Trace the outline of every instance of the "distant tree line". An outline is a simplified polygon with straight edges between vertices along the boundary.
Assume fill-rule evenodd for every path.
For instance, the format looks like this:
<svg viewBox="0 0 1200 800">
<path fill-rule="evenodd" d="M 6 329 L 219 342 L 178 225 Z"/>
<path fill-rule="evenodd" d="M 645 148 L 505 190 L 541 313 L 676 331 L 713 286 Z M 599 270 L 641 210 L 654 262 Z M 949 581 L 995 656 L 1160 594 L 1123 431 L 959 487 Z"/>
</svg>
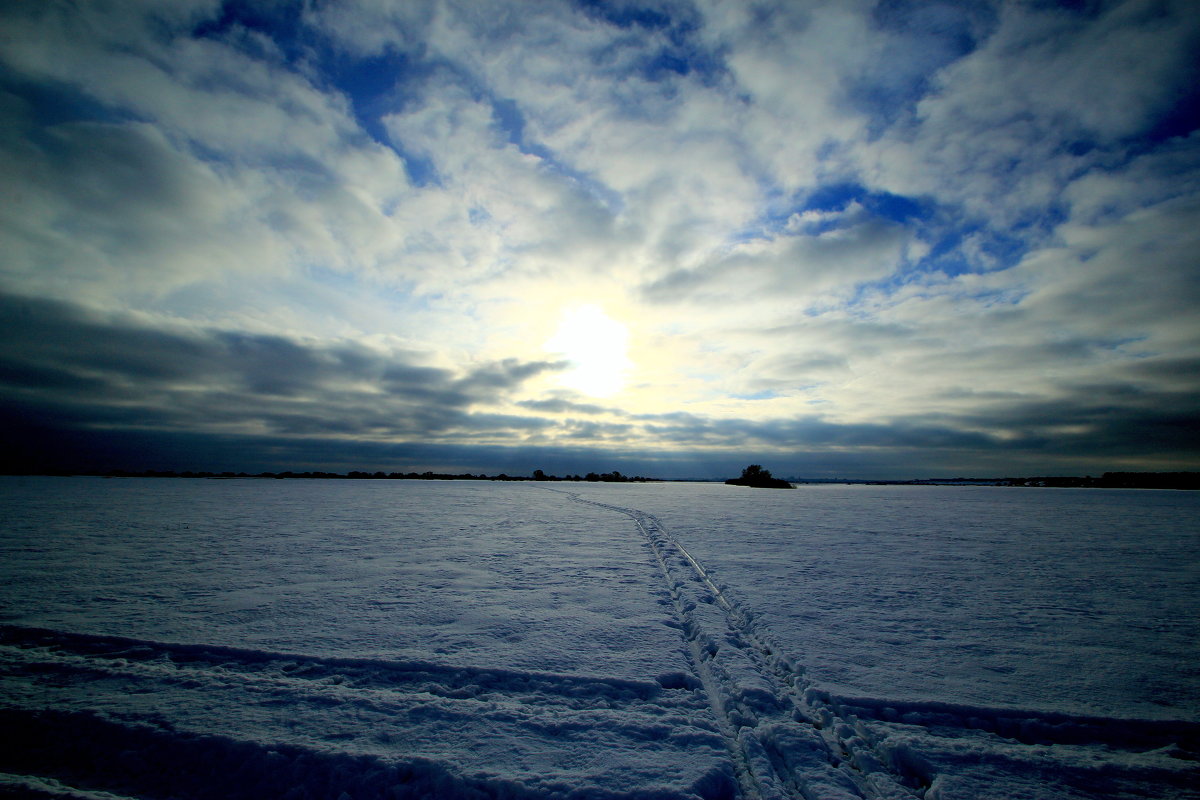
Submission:
<svg viewBox="0 0 1200 800">
<path fill-rule="evenodd" d="M 537 481 L 618 482 L 660 482 L 661 478 L 624 475 L 618 471 L 554 476 L 536 468 L 530 476 L 495 475 L 464 473 L 354 471 L 339 473 L 321 471 L 245 472 L 222 471 L 126 470 L 117 469 L 105 471 L 73 470 L 23 470 L 3 469 L 0 474 L 65 476 L 80 475 L 112 477 L 229 479 L 234 478 L 307 479 L 344 479 Z M 1105 472 L 1100 477 L 1044 476 L 993 478 L 954 478 L 899 480 L 881 480 L 777 479 L 759 465 L 749 465 L 740 478 L 726 480 L 727 484 L 784 487 L 796 483 L 851 483 L 887 485 L 978 485 L 1076 488 L 1122 488 L 1200 490 L 1200 472 Z"/>
<path fill-rule="evenodd" d="M 504 481 L 577 481 L 600 482 L 656 482 L 662 479 L 639 476 L 626 476 L 617 471 L 602 473 L 590 472 L 583 476 L 576 474 L 561 477 L 547 474 L 541 469 L 534 470 L 532 476 L 512 476 L 502 473 L 495 475 L 464 473 L 459 474 L 437 473 L 430 471 L 420 473 L 414 472 L 352 471 L 345 473 L 317 471 L 296 472 L 292 471 L 251 473 L 226 471 L 222 472 L 201 471 L 148 470 L 136 471 L 118 469 L 101 472 L 77 472 L 59 471 L 51 473 L 38 473 L 64 476 L 75 475 L 97 475 L 105 477 L 170 478 L 197 478 L 220 479 L 244 478 L 299 479 L 339 479 L 350 480 L 373 479 L 408 480 L 481 480 Z"/>
<path fill-rule="evenodd" d="M 538 469 L 533 472 L 532 480 L 539 481 L 575 481 L 598 482 L 616 482 L 620 483 L 635 482 L 657 482 L 663 479 L 639 476 L 626 476 L 615 470 L 611 472 L 601 473 L 589 472 L 583 476 L 576 474 L 560 477 L 546 474 L 543 470 Z M 522 477 L 517 480 L 528 480 Z"/>
<path fill-rule="evenodd" d="M 1200 489 L 1200 472 L 1107 472 L 1097 478 L 1091 476 L 1079 477 L 1044 476 L 1021 478 L 1006 478 L 1001 480 L 1001 485 L 1020 486 L 1096 488 L 1138 488 L 1195 490 Z"/>
<path fill-rule="evenodd" d="M 1119 488 L 1200 490 L 1200 472 L 1106 472 L 1101 477 L 1085 476 L 1039 476 L 992 478 L 966 477 L 899 480 L 840 480 L 818 479 L 792 479 L 792 483 L 841 483 L 871 485 L 969 486 L 994 486 L 1080 488 Z"/>
</svg>

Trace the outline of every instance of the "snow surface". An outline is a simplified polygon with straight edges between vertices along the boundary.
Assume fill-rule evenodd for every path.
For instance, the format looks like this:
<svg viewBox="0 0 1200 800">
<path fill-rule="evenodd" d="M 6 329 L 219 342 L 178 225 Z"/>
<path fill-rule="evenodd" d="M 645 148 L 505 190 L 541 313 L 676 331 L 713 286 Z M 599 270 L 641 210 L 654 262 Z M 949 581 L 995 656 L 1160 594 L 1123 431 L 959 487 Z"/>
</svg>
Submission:
<svg viewBox="0 0 1200 800">
<path fill-rule="evenodd" d="M 0 797 L 165 798 L 251 797 L 770 798 L 1200 798 L 1199 496 L 1187 493 L 980 487 L 807 487 L 784 493 L 705 484 L 508 484 L 469 482 L 0 478 L 0 737 Z"/>
</svg>

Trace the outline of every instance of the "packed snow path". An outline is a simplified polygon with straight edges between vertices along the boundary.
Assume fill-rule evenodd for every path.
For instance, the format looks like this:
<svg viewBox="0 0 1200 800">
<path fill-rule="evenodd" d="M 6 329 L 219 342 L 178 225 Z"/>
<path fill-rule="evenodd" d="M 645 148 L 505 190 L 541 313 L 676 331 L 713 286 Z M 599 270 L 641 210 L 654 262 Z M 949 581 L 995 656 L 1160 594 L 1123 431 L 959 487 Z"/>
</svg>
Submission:
<svg viewBox="0 0 1200 800">
<path fill-rule="evenodd" d="M 801 669 L 786 657 L 765 627 L 737 604 L 710 577 L 704 568 L 654 515 L 638 510 L 585 499 L 574 493 L 566 493 L 577 501 L 616 512 L 631 518 L 653 552 L 671 596 L 673 608 L 698 678 L 707 694 L 732 757 L 743 797 L 767 800 L 845 800 L 849 798 L 909 798 L 922 795 L 933 779 L 928 767 L 906 752 L 883 749 L 862 723 L 842 717 L 820 692 L 812 690 Z"/>
</svg>

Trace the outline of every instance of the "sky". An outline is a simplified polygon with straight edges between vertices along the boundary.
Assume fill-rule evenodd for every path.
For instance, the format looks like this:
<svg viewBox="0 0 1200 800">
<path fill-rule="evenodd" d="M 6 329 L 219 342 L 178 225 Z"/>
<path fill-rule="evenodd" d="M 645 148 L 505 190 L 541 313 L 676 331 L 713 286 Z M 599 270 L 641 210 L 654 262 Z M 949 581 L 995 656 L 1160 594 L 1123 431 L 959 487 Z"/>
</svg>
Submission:
<svg viewBox="0 0 1200 800">
<path fill-rule="evenodd" d="M 267 471 L 603 472 L 701 478 L 731 477 L 752 460 L 783 476 L 895 478 L 1088 474 L 1200 469 L 1200 15 L 1190 1 L 1072 2 L 526 1 L 52 0 L 0 3 L 0 444 L 7 467 Z"/>
</svg>

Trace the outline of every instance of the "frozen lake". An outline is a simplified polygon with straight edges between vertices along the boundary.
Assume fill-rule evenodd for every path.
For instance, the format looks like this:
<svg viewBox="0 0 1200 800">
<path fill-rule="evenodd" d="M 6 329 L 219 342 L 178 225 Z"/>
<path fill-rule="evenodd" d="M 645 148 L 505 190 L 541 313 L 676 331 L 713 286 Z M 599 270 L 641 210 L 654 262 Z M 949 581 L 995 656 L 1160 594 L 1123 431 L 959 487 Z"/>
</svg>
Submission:
<svg viewBox="0 0 1200 800">
<path fill-rule="evenodd" d="M 0 756 L 0 797 L 509 797 L 1050 798 L 1199 797 L 1200 679 L 1200 495 L 1182 492 L 890 486 L 814 486 L 775 492 L 707 484 L 550 484 L 477 482 L 0 478 L 0 717 L 9 746 Z"/>
</svg>

